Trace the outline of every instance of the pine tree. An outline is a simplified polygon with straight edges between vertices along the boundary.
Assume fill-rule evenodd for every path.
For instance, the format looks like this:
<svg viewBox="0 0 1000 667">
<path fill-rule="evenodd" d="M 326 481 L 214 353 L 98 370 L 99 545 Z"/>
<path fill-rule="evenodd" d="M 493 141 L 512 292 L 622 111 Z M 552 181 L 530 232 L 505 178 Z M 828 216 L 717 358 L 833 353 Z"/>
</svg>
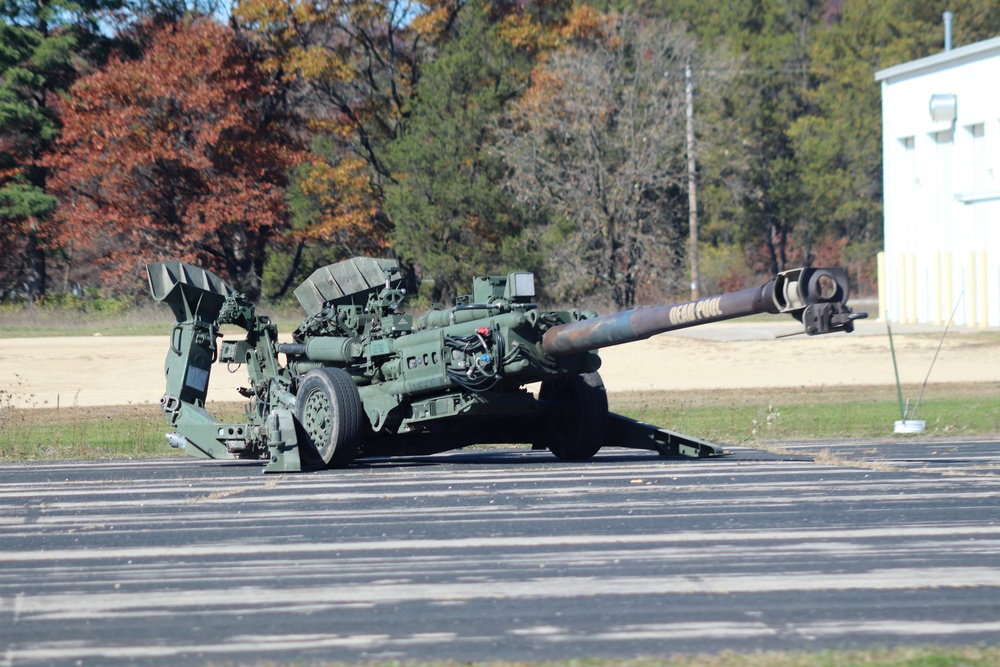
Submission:
<svg viewBox="0 0 1000 667">
<path fill-rule="evenodd" d="M 60 123 L 53 106 L 60 92 L 66 90 L 76 77 L 79 64 L 100 56 L 107 40 L 100 35 L 97 20 L 103 14 L 120 6 L 120 0 L 54 0 L 47 2 L 4 0 L 0 4 L 0 250 L 7 258 L 20 258 L 0 264 L 0 293 L 24 289 L 32 300 L 40 297 L 48 291 L 47 253 L 53 250 L 53 214 L 58 202 L 48 188 L 48 169 L 42 165 L 42 157 L 60 133 Z"/>
<path fill-rule="evenodd" d="M 455 296 L 456 290 L 470 284 L 472 276 L 496 271 L 505 264 L 505 253 L 514 252 L 523 223 L 522 213 L 500 187 L 504 168 L 499 156 L 490 151 L 497 119 L 505 103 L 514 96 L 528 62 L 519 60 L 511 46 L 500 39 L 489 22 L 485 4 L 473 1 L 460 12 L 457 38 L 447 44 L 435 61 L 424 68 L 405 134 L 391 146 L 389 161 L 397 182 L 386 186 L 386 209 L 395 225 L 395 248 L 405 261 L 416 265 L 424 276 L 433 277 L 432 301 L 445 301 Z"/>
</svg>

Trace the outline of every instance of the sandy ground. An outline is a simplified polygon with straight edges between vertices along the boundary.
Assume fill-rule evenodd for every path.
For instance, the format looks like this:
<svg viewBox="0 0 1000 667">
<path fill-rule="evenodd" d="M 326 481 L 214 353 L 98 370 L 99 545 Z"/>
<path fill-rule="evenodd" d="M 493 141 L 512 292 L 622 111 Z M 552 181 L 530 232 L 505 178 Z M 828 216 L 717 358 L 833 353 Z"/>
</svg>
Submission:
<svg viewBox="0 0 1000 667">
<path fill-rule="evenodd" d="M 811 337 L 775 338 L 801 329 L 793 320 L 776 320 L 772 323 L 748 322 L 719 323 L 657 336 L 648 340 L 602 350 L 602 375 L 609 391 L 709 389 L 890 385 L 895 382 L 886 326 L 875 321 L 860 322 L 856 333 Z M 0 339 L 0 404 L 21 407 L 59 407 L 158 403 L 164 389 L 163 362 L 168 344 L 167 337 L 116 337 L 95 335 L 79 337 Z M 952 328 L 948 332 L 932 370 L 931 363 L 940 341 L 943 327 L 899 326 L 893 328 L 900 378 L 904 384 L 921 384 L 931 368 L 930 384 L 956 382 L 1000 382 L 1000 332 Z M 242 400 L 234 388 L 247 382 L 243 370 L 231 375 L 224 366 L 217 365 L 212 372 L 209 397 L 212 401 Z"/>
</svg>

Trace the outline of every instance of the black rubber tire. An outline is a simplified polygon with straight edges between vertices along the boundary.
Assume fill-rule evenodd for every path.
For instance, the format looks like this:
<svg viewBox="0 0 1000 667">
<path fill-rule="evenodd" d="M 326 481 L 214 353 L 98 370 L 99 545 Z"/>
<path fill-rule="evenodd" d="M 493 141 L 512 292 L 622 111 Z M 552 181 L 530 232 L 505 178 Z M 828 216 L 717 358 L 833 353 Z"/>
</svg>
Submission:
<svg viewBox="0 0 1000 667">
<path fill-rule="evenodd" d="M 358 455 L 364 416 L 363 406 L 358 389 L 350 375 L 344 370 L 337 368 L 322 368 L 311 371 L 305 375 L 296 396 L 295 413 L 303 438 L 315 451 L 327 467 L 334 468 L 345 467 Z"/>
<path fill-rule="evenodd" d="M 546 447 L 557 457 L 564 460 L 579 461 L 592 458 L 605 443 L 608 425 L 608 405 L 606 392 L 602 380 L 597 372 L 543 381 L 540 388 L 538 398 L 546 413 L 535 444 Z"/>
</svg>

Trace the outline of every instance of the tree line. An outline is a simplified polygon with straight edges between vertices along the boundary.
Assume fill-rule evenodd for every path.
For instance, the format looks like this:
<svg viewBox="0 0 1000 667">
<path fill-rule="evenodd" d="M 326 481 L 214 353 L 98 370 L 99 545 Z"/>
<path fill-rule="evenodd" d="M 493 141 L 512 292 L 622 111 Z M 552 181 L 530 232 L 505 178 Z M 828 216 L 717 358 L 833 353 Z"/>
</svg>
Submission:
<svg viewBox="0 0 1000 667">
<path fill-rule="evenodd" d="M 757 276 L 804 264 L 847 264 L 856 278 L 869 283 L 882 236 L 881 116 L 874 71 L 942 50 L 941 12 L 953 10 L 956 46 L 1000 34 L 1000 7 L 990 0 L 534 0 L 239 0 L 227 9 L 210 0 L 0 0 L 0 300 L 38 300 L 79 288 L 106 295 L 134 295 L 143 291 L 145 262 L 176 258 L 215 271 L 252 299 L 282 298 L 316 267 L 361 253 L 399 258 L 411 287 L 428 302 L 447 301 L 467 288 L 473 275 L 534 269 L 548 299 L 571 304 L 596 300 L 623 308 L 686 295 L 689 283 L 685 70 L 690 68 L 694 92 L 703 294 L 744 287 Z"/>
</svg>

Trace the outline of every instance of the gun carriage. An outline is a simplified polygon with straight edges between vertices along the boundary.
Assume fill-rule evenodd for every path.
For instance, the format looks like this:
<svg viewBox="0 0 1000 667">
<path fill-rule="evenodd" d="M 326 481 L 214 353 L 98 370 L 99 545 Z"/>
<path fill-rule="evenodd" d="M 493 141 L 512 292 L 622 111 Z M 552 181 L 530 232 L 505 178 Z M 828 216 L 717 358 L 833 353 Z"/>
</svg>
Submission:
<svg viewBox="0 0 1000 667">
<path fill-rule="evenodd" d="M 534 276 L 523 272 L 474 278 L 472 294 L 458 299 L 455 307 L 431 310 L 416 320 L 399 310 L 405 296 L 397 262 L 361 257 L 320 268 L 294 292 L 307 315 L 287 342 L 279 342 L 277 327 L 212 272 L 171 260 L 147 266 L 152 297 L 169 305 L 176 318 L 165 363 L 167 386 L 160 405 L 174 430 L 166 436 L 171 445 L 199 457 L 266 459 L 265 473 L 342 467 L 362 457 L 429 454 L 481 443 L 530 443 L 568 461 L 589 459 L 604 445 L 654 450 L 664 455 L 702 457 L 722 455 L 720 446 L 611 413 L 600 375 L 598 349 L 639 340 L 668 331 L 760 313 L 787 314 L 800 321 L 808 335 L 853 331 L 853 320 L 866 316 L 847 307 L 849 280 L 844 269 L 803 268 L 783 272 L 759 287 L 667 306 L 641 308 L 604 316 L 586 310 L 544 311 L 535 302 Z M 248 401 L 244 423 L 221 423 L 205 409 L 208 383 L 214 363 L 247 367 L 249 386 L 237 389 Z M 247 332 L 240 340 L 221 340 L 220 329 L 231 324 Z"/>
</svg>

